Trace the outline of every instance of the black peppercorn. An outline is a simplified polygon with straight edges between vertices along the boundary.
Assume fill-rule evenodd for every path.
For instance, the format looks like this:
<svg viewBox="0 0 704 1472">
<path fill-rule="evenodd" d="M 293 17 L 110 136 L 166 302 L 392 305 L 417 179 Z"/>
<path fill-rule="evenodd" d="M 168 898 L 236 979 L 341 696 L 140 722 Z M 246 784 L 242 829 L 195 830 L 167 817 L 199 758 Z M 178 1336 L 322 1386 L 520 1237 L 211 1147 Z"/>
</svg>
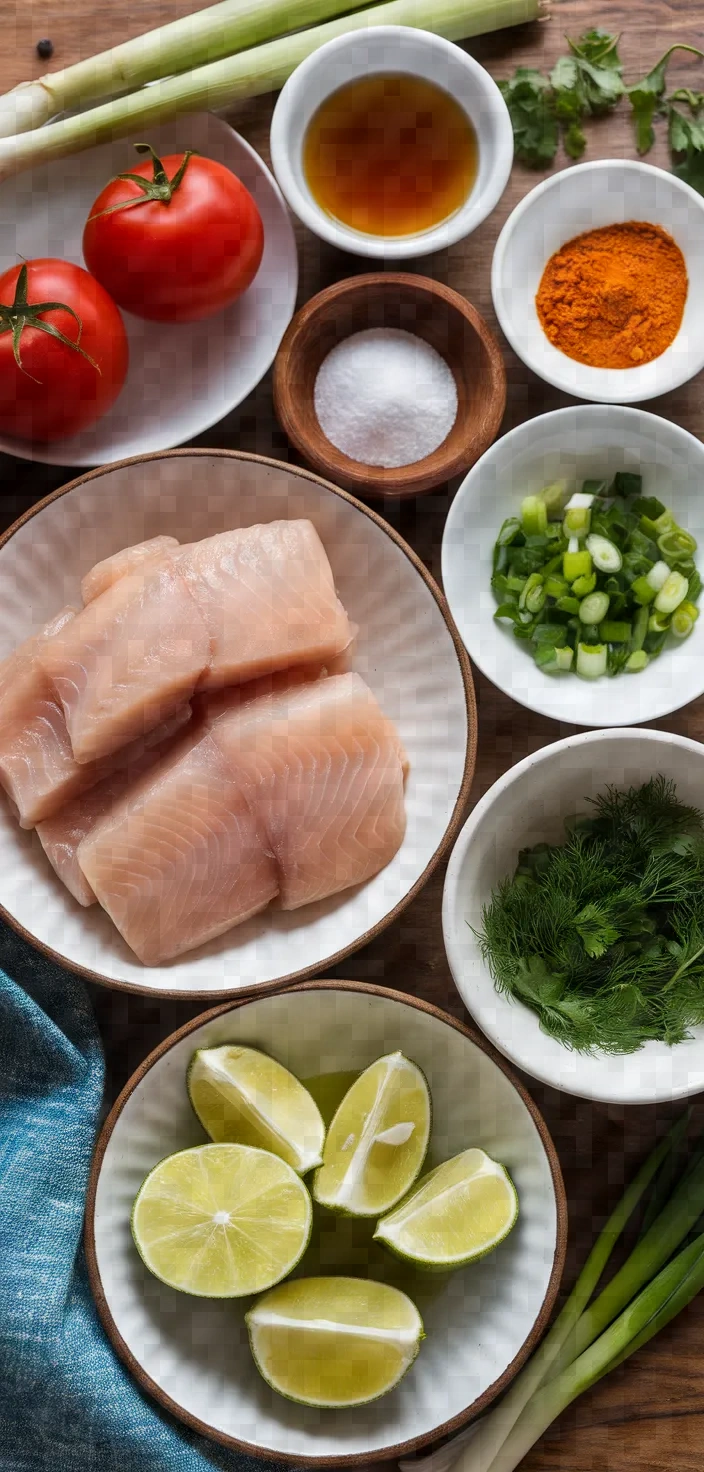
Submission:
<svg viewBox="0 0 704 1472">
<path fill-rule="evenodd" d="M 51 58 L 54 49 L 52 41 L 47 38 L 39 40 L 36 45 L 36 51 L 39 57 L 44 60 Z"/>
</svg>

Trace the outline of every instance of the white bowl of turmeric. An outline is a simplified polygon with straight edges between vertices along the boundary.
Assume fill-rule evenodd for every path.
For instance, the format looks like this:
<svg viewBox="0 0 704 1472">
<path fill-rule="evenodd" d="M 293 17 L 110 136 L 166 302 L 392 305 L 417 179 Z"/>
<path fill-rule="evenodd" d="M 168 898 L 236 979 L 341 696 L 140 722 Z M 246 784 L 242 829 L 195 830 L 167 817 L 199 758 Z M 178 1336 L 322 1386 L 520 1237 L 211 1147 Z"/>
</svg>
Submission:
<svg viewBox="0 0 704 1472">
<path fill-rule="evenodd" d="M 704 197 L 673 175 L 644 163 L 620 160 L 602 160 L 566 169 L 542 182 L 523 199 L 507 220 L 495 248 L 492 269 L 492 299 L 503 332 L 522 361 L 547 382 L 576 397 L 606 403 L 639 403 L 678 387 L 704 368 L 704 299 L 696 288 L 704 267 Z"/>
</svg>

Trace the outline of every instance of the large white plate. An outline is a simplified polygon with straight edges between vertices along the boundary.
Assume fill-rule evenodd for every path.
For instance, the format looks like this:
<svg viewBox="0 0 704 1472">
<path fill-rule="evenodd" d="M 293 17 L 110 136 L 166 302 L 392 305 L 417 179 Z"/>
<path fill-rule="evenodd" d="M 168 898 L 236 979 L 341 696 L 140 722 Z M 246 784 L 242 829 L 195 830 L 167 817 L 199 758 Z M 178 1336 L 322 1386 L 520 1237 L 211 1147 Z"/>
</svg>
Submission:
<svg viewBox="0 0 704 1472">
<path fill-rule="evenodd" d="M 504 1388 L 536 1342 L 553 1306 L 564 1259 L 566 1208 L 559 1166 L 544 1121 L 520 1083 L 455 1021 L 419 1000 L 359 984 L 331 981 L 252 1001 L 195 1021 L 163 1043 L 128 1082 L 98 1142 L 88 1195 L 86 1243 L 92 1287 L 107 1333 L 144 1388 L 180 1418 L 217 1439 L 272 1458 L 301 1458 L 306 1465 L 400 1455 L 462 1425 Z M 395 1391 L 369 1406 L 324 1413 L 291 1403 L 271 1391 L 259 1377 L 250 1356 L 242 1315 L 251 1301 L 202 1301 L 166 1288 L 147 1272 L 132 1243 L 129 1222 L 134 1197 L 146 1174 L 163 1156 L 206 1140 L 187 1098 L 185 1076 L 194 1049 L 241 1041 L 270 1052 L 302 1078 L 364 1068 L 383 1053 L 399 1048 L 425 1071 L 432 1093 L 433 1121 L 429 1160 L 433 1165 L 472 1145 L 480 1146 L 508 1167 L 519 1195 L 520 1219 L 507 1240 L 486 1259 L 453 1274 L 401 1276 L 400 1283 L 418 1302 L 427 1336 L 415 1365 Z M 326 1238 L 325 1271 L 343 1271 L 350 1259 Z M 394 1276 L 393 1262 L 381 1254 L 369 1276 Z M 304 1259 L 297 1276 L 317 1271 L 322 1263 Z M 357 1273 L 366 1271 L 357 1245 Z"/>
<path fill-rule="evenodd" d="M 295 306 L 298 272 L 295 238 L 287 207 L 270 171 L 249 144 L 219 118 L 203 112 L 148 130 L 148 140 L 159 154 L 192 149 L 229 167 L 251 192 L 262 216 L 266 244 L 260 270 L 248 291 L 226 311 L 189 325 L 148 322 L 123 312 L 131 352 L 127 383 L 110 413 L 82 433 L 48 445 L 32 444 L 0 435 L 0 449 L 26 459 L 67 466 L 92 466 L 181 444 L 222 419 L 253 390 L 270 367 Z M 146 141 L 141 133 L 29 171 L 0 184 L 0 271 L 8 268 L 20 257 L 58 256 L 84 267 L 81 245 L 84 224 L 94 199 L 113 175 L 135 167 L 134 142 Z"/>
<path fill-rule="evenodd" d="M 407 902 L 456 833 L 473 766 L 476 722 L 469 666 L 439 590 L 405 543 L 374 513 L 306 471 L 227 451 L 179 451 L 93 472 L 41 503 L 10 531 L 0 547 L 0 658 L 41 625 L 64 604 L 79 602 L 80 575 L 97 560 L 126 545 L 163 532 L 188 542 L 226 529 L 284 517 L 309 517 L 317 527 L 329 556 L 340 596 L 359 631 L 354 663 L 399 729 L 410 759 L 406 838 L 391 864 L 366 885 L 294 913 L 271 910 L 181 960 L 154 969 L 141 966 L 100 908 L 80 908 L 53 874 L 35 835 L 20 831 L 4 802 L 0 806 L 0 903 L 9 921 L 63 962 L 97 980 L 150 991 L 219 996 L 298 975 L 309 975 L 361 945 Z"/>
</svg>

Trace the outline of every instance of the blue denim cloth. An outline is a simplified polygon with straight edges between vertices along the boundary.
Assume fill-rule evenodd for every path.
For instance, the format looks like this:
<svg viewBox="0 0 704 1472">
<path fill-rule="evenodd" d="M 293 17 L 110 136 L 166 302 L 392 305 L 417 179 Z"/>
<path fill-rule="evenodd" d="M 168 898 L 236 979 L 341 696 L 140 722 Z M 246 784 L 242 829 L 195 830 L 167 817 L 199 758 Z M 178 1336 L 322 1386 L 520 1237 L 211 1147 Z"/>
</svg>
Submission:
<svg viewBox="0 0 704 1472">
<path fill-rule="evenodd" d="M 0 1469 L 4 1472 L 242 1472 L 263 1472 L 263 1463 L 229 1452 L 180 1426 L 143 1395 L 115 1355 L 98 1320 L 89 1289 L 82 1247 L 82 1228 L 86 1185 L 102 1102 L 104 1067 L 100 1039 L 85 984 L 39 956 L 10 932 L 0 927 L 0 1166 Z"/>
</svg>

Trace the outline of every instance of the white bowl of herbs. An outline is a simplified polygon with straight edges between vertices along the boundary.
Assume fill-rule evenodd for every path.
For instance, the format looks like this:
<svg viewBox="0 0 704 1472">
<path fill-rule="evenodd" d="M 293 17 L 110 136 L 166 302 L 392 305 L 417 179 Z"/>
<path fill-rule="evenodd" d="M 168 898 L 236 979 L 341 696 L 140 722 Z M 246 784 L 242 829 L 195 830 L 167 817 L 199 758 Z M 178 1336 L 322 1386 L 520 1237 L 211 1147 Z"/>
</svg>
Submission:
<svg viewBox="0 0 704 1472">
<path fill-rule="evenodd" d="M 616 729 L 571 736 L 523 759 L 496 782 L 475 807 L 457 840 L 447 872 L 443 903 L 443 933 L 451 970 L 462 999 L 485 1034 L 513 1063 L 544 1083 L 582 1097 L 621 1104 L 645 1104 L 685 1097 L 704 1090 L 704 745 L 672 733 L 643 729 Z"/>
<path fill-rule="evenodd" d="M 638 409 L 614 405 L 580 405 L 543 415 L 517 427 L 494 444 L 466 476 L 450 509 L 443 538 L 442 573 L 446 597 L 467 649 L 478 668 L 502 690 L 527 707 L 557 720 L 583 726 L 619 726 L 657 719 L 704 693 L 704 619 L 698 619 L 704 552 L 704 444 L 669 421 Z"/>
</svg>

